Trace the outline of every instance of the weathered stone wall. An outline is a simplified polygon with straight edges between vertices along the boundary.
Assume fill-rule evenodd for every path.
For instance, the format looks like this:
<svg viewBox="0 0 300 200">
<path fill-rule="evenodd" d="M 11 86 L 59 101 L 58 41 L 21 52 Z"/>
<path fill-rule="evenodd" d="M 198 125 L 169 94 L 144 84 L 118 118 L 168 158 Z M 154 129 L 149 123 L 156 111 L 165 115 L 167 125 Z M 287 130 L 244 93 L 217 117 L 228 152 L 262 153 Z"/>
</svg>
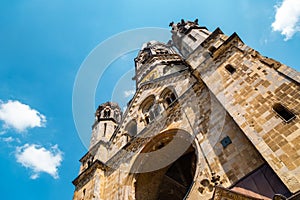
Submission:
<svg viewBox="0 0 300 200">
<path fill-rule="evenodd" d="M 86 174 L 85 176 L 81 177 L 80 181 L 76 186 L 75 192 L 74 193 L 73 200 L 86 200 L 90 199 L 97 200 L 103 199 L 103 194 L 105 186 L 105 181 L 104 172 L 100 169 L 96 169 L 91 172 L 87 173 Z"/>
<path fill-rule="evenodd" d="M 214 183 L 211 182 L 212 172 L 220 176 L 220 181 L 224 187 L 230 186 L 238 180 L 254 170 L 264 163 L 263 159 L 218 101 L 212 95 L 202 82 L 192 88 L 186 87 L 182 84 L 179 84 L 174 81 L 168 81 L 168 82 L 186 89 L 181 93 L 182 99 L 179 103 L 177 108 L 179 112 L 172 110 L 172 113 L 177 113 L 181 116 L 172 116 L 180 120 L 174 121 L 170 119 L 171 123 L 162 123 L 153 122 L 154 124 L 162 126 L 160 131 L 152 131 L 148 133 L 150 137 L 154 137 L 160 134 L 161 131 L 166 132 L 170 130 L 178 129 L 188 131 L 191 135 L 195 134 L 194 145 L 197 150 L 197 168 L 195 178 L 195 182 L 189 195 L 190 199 L 211 197 L 213 190 Z M 117 159 L 120 163 L 116 170 L 112 170 L 112 172 L 106 173 L 105 199 L 114 198 L 118 197 L 125 200 L 124 192 L 131 196 L 127 199 L 135 199 L 135 179 L 128 172 L 139 153 L 147 145 L 147 141 L 139 147 L 140 150 L 135 151 L 133 156 L 130 162 L 121 156 Z M 220 142 L 225 136 L 229 136 L 232 142 L 225 149 Z M 161 88 L 152 89 L 151 93 L 144 90 L 144 94 L 159 94 L 165 85 L 160 85 Z M 120 170 L 122 167 L 124 171 Z M 141 99 L 144 99 L 142 95 Z"/>
<path fill-rule="evenodd" d="M 293 70 L 289 70 L 284 74 L 277 69 L 289 68 L 273 60 L 264 57 L 242 43 L 236 35 L 212 55 L 201 62 L 196 63 L 195 61 L 200 52 L 206 50 L 203 48 L 189 56 L 188 62 L 196 69 L 196 73 L 199 79 L 203 80 L 210 90 L 217 98 L 253 144 L 268 163 L 292 192 L 298 191 L 300 187 L 300 152 L 298 151 L 300 142 L 299 121 L 299 116 L 289 122 L 285 122 L 272 108 L 277 102 L 283 105 L 296 115 L 300 113 L 300 100 L 299 102 L 300 91 L 298 79 L 299 73 Z M 230 64 L 235 70 L 231 74 L 226 68 Z"/>
</svg>

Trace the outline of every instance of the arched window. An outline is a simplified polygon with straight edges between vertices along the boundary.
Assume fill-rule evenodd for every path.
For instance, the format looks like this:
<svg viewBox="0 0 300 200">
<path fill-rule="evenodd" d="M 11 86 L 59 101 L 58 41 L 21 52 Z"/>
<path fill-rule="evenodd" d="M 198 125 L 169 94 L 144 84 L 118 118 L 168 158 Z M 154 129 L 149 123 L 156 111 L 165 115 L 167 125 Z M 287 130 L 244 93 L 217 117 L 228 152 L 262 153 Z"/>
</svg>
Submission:
<svg viewBox="0 0 300 200">
<path fill-rule="evenodd" d="M 104 118 L 109 118 L 111 113 L 110 109 L 107 108 L 105 109 L 103 114 Z"/>
<path fill-rule="evenodd" d="M 153 120 L 155 115 L 154 115 L 153 111 L 154 103 L 155 98 L 154 95 L 150 95 L 152 96 L 147 97 L 142 103 L 140 107 L 140 109 L 144 116 L 145 123 L 148 124 Z"/>
<path fill-rule="evenodd" d="M 91 165 L 91 161 L 89 160 L 87 163 L 89 168 Z"/>
<path fill-rule="evenodd" d="M 165 99 L 168 105 L 172 104 L 176 99 L 176 97 L 174 93 L 170 93 L 170 95 L 169 93 Z"/>
<path fill-rule="evenodd" d="M 177 97 L 174 91 L 174 89 L 170 88 L 165 88 L 162 92 L 160 96 L 161 99 L 163 99 L 163 104 L 165 108 L 167 108 L 171 105 L 176 101 Z"/>
<path fill-rule="evenodd" d="M 86 191 L 86 189 L 83 189 L 83 197 L 85 197 Z"/>
</svg>

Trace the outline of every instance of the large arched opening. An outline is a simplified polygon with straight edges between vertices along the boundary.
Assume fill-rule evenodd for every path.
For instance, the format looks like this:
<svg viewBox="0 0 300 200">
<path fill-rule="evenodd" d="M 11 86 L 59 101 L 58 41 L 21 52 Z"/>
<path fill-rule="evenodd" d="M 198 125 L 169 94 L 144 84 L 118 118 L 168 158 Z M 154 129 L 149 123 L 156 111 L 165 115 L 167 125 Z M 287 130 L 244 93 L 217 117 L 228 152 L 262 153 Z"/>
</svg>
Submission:
<svg viewBox="0 0 300 200">
<path fill-rule="evenodd" d="M 169 200 L 182 200 L 188 193 L 190 189 L 194 182 L 194 179 L 196 168 L 197 159 L 195 147 L 190 143 L 189 145 L 181 146 L 185 148 L 182 154 L 177 157 L 174 161 L 159 169 L 152 171 L 147 172 L 137 173 L 135 177 L 135 198 L 138 200 L 154 200 L 158 199 Z M 170 144 L 174 138 L 174 134 L 179 132 L 173 132 L 171 133 L 163 133 L 156 137 L 148 144 L 146 146 L 142 151 L 152 152 L 163 148 Z M 153 165 L 153 163 L 148 163 L 149 160 L 145 159 L 143 160 L 139 160 L 142 164 L 139 163 L 139 169 L 146 165 Z M 192 137 L 186 132 L 186 138 L 182 137 L 178 142 L 182 139 L 182 143 L 186 143 L 188 138 Z M 175 151 L 170 151 L 166 152 L 171 156 Z M 157 158 L 158 161 L 161 158 Z"/>
</svg>

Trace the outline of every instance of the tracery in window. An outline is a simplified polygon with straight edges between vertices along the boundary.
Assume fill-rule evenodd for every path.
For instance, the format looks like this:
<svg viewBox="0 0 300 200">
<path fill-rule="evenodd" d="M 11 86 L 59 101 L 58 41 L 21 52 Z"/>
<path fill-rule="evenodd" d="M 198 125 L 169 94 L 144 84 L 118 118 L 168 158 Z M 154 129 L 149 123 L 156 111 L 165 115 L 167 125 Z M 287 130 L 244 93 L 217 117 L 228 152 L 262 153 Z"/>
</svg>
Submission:
<svg viewBox="0 0 300 200">
<path fill-rule="evenodd" d="M 176 101 L 177 97 L 175 92 L 174 89 L 167 87 L 169 88 L 165 88 L 162 93 L 161 92 L 160 98 L 163 99 L 163 104 L 165 108 L 168 108 L 170 106 Z"/>
<path fill-rule="evenodd" d="M 155 99 L 154 95 L 150 95 L 152 96 L 147 97 L 142 103 L 140 107 L 140 109 L 143 114 L 145 123 L 148 124 L 154 119 L 154 115 L 153 111 L 154 101 Z"/>
</svg>

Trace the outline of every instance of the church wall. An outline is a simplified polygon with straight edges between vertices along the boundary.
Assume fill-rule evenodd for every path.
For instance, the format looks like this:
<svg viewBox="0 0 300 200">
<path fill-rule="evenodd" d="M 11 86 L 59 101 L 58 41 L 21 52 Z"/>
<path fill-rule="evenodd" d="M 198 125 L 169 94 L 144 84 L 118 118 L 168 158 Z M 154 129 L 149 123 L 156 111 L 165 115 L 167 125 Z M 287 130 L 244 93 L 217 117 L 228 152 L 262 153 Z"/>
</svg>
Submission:
<svg viewBox="0 0 300 200">
<path fill-rule="evenodd" d="M 190 199 L 199 199 L 211 197 L 214 184 L 220 184 L 226 187 L 229 187 L 241 178 L 247 175 L 256 169 L 264 163 L 264 161 L 256 149 L 245 136 L 241 130 L 214 96 L 210 92 L 203 84 L 201 91 L 201 95 L 197 96 L 190 103 L 187 99 L 187 103 L 183 105 L 187 110 L 190 105 L 198 105 L 199 107 L 195 111 L 197 117 L 195 121 L 200 120 L 194 124 L 198 126 L 193 130 L 197 131 L 197 135 L 196 140 L 202 150 L 198 149 L 198 165 L 199 171 L 196 177 L 195 185 L 192 189 L 190 196 Z M 222 140 L 228 135 L 232 143 L 224 148 L 221 143 Z M 215 173 L 215 177 L 220 176 L 219 180 L 212 182 L 212 172 Z"/>
<path fill-rule="evenodd" d="M 292 192 L 298 191 L 300 187 L 300 155 L 299 146 L 300 142 L 299 123 L 300 104 L 299 100 L 300 92 L 297 80 L 299 73 L 292 70 L 286 75 L 275 69 L 288 68 L 277 62 L 259 55 L 259 54 L 243 44 L 244 51 L 239 50 L 232 45 L 218 58 L 213 57 L 204 62 L 194 66 L 203 80 L 233 118 L 254 145 L 273 169 Z M 290 110 L 296 117 L 289 122 L 285 122 L 273 109 L 274 103 L 280 103 Z M 225 67 L 229 64 L 234 67 L 235 71 L 231 74 Z M 203 70 L 209 66 L 211 70 Z M 193 56 L 190 56 L 191 62 Z"/>
</svg>

